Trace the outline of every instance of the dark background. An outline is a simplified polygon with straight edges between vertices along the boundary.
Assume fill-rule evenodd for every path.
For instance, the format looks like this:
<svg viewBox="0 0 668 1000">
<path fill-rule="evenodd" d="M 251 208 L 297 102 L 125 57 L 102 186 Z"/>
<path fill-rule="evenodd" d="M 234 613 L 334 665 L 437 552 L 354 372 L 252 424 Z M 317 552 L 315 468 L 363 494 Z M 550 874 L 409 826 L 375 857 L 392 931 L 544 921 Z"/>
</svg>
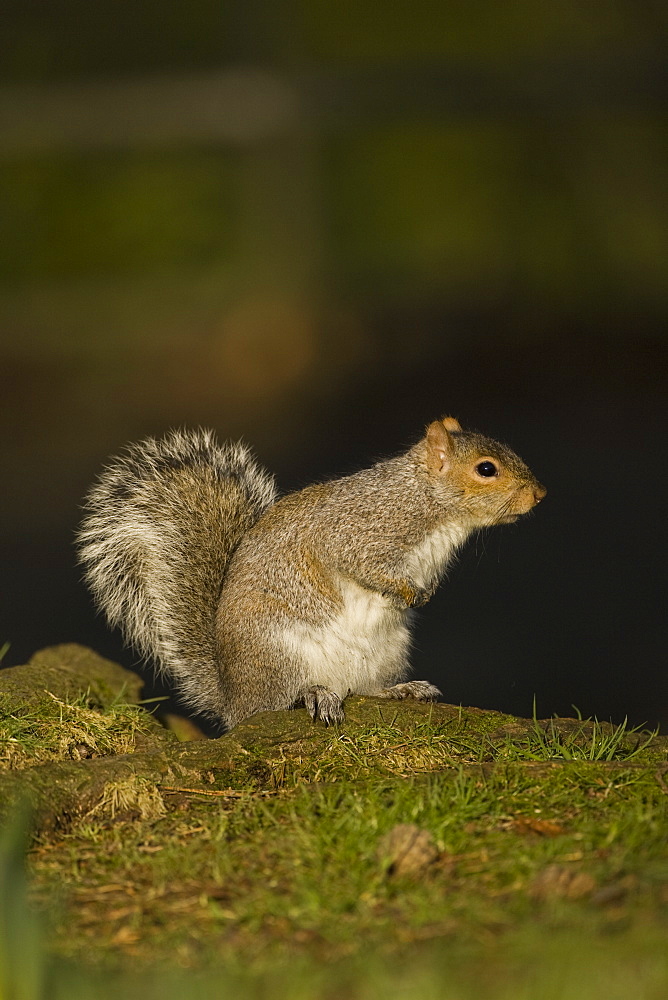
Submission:
<svg viewBox="0 0 668 1000">
<path fill-rule="evenodd" d="M 244 436 L 286 490 L 360 467 L 412 444 L 428 421 L 444 413 L 514 446 L 548 488 L 548 498 L 529 520 L 483 534 L 468 545 L 441 591 L 420 615 L 415 654 L 416 675 L 439 683 L 447 700 L 531 715 L 534 694 L 539 714 L 580 712 L 636 723 L 668 721 L 665 646 L 659 607 L 666 561 L 664 526 L 668 288 L 665 101 L 665 12 L 659 2 L 464 3 L 198 0 L 151 3 L 20 0 L 9 7 L 0 81 L 0 365 L 2 373 L 2 614 L 0 640 L 12 643 L 3 664 L 18 663 L 49 642 L 82 641 L 131 667 L 136 660 L 95 615 L 74 561 L 72 543 L 81 497 L 107 457 L 132 439 L 184 424 L 214 425 L 222 438 Z"/>
</svg>

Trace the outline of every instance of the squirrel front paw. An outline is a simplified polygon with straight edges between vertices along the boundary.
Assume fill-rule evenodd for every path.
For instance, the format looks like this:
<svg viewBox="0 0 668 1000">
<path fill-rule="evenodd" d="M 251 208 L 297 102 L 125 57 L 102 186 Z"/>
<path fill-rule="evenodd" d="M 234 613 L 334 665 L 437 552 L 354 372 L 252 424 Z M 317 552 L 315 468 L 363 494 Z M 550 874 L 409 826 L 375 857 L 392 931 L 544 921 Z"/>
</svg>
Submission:
<svg viewBox="0 0 668 1000">
<path fill-rule="evenodd" d="M 303 702 L 305 707 L 313 720 L 321 719 L 327 726 L 340 723 L 344 720 L 345 715 L 341 698 L 334 692 L 322 685 L 314 685 L 305 691 L 303 695 Z"/>
<path fill-rule="evenodd" d="M 430 600 L 433 595 L 433 590 L 425 588 L 417 588 L 413 593 L 413 597 L 412 601 L 408 606 L 414 608 L 424 606 Z"/>
<path fill-rule="evenodd" d="M 426 681 L 411 681 L 409 682 L 401 683 L 382 690 L 378 696 L 384 698 L 400 700 L 408 698 L 413 698 L 420 701 L 434 701 L 443 694 L 437 687 Z"/>
<path fill-rule="evenodd" d="M 405 581 L 400 581 L 393 589 L 385 592 L 385 596 L 389 598 L 401 611 L 410 608 L 421 607 L 427 603 L 433 595 L 433 589 L 424 588 L 418 587 Z"/>
</svg>

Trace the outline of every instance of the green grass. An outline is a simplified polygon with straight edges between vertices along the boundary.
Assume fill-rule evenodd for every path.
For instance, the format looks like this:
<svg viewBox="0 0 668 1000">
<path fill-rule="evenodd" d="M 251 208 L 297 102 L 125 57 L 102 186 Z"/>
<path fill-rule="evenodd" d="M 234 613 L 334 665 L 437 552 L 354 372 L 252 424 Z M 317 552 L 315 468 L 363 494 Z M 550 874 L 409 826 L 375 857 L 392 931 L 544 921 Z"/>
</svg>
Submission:
<svg viewBox="0 0 668 1000">
<path fill-rule="evenodd" d="M 504 743 L 493 748 L 496 756 L 517 760 L 550 760 L 629 761 L 642 756 L 658 734 L 658 730 L 648 731 L 641 726 L 629 728 L 626 719 L 617 726 L 594 719 L 583 719 L 576 708 L 578 724 L 569 731 L 563 731 L 563 720 L 552 719 L 542 722 L 538 721 L 534 699 L 533 714 L 533 729 L 521 739 Z"/>
<path fill-rule="evenodd" d="M 658 730 L 648 733 L 643 731 L 642 727 L 628 728 L 626 720 L 611 731 L 606 731 L 596 719 L 591 723 L 589 729 L 584 725 L 577 731 L 564 734 L 557 729 L 554 720 L 550 720 L 545 728 L 536 723 L 535 733 L 531 734 L 518 745 L 513 746 L 513 759 L 522 760 L 567 760 L 611 761 L 620 760 L 629 761 L 639 756 L 651 743 Z"/>
<path fill-rule="evenodd" d="M 26 815 L 18 814 L 12 823 L 0 831 L 0 997 L 4 1000 L 39 1000 L 46 995 L 44 991 L 44 975 L 47 964 L 41 926 L 28 902 L 28 885 L 24 862 L 24 857 L 28 826 Z"/>
<path fill-rule="evenodd" d="M 120 699 L 103 712 L 91 706 L 86 695 L 64 701 L 45 691 L 44 698 L 36 705 L 16 710 L 8 698 L 0 694 L 0 712 L 2 716 L 0 731 L 0 771 L 23 768 L 61 759 L 81 760 L 89 757 L 132 752 L 142 736 L 149 737 L 155 728 L 155 720 L 138 706 L 125 704 Z"/>
<path fill-rule="evenodd" d="M 464 941 L 515 928 L 534 917 L 533 884 L 546 865 L 559 864 L 574 872 L 586 871 L 593 881 L 592 894 L 625 879 L 619 891 L 627 909 L 651 904 L 662 877 L 668 814 L 666 796 L 647 775 L 621 771 L 612 782 L 600 783 L 585 765 L 541 782 L 523 771 L 484 779 L 458 772 L 414 780 L 305 786 L 271 796 L 198 802 L 195 795 L 155 823 L 98 824 L 91 822 L 55 843 L 44 844 L 33 851 L 32 868 L 43 899 L 59 893 L 68 918 L 55 933 L 59 951 L 83 958 L 92 946 L 103 951 L 115 941 L 146 961 L 152 953 L 177 954 L 188 964 L 211 959 L 212 949 L 231 960 L 240 946 L 248 958 L 283 949 L 287 944 L 329 959 L 358 953 L 360 947 L 389 948 L 453 933 Z M 393 825 L 410 822 L 431 832 L 441 853 L 438 862 L 417 880 L 392 880 L 378 855 L 380 839 Z M 605 912 L 580 901 L 573 905 L 556 890 L 550 903 L 563 905 L 568 924 L 589 932 L 606 925 Z M 550 834 L 541 836 L 539 819 L 547 823 Z"/>
<path fill-rule="evenodd" d="M 30 846 L 27 878 L 21 874 L 18 825 L 8 832 L 0 855 L 0 999 L 24 1000 L 131 997 L 322 998 L 496 1000 L 662 999 L 668 989 L 668 892 L 666 752 L 662 743 L 632 729 L 584 720 L 521 723 L 496 713 L 419 713 L 381 706 L 361 725 L 351 721 L 339 730 L 314 730 L 291 756 L 289 740 L 243 752 L 266 778 L 263 787 L 231 790 L 212 784 L 195 791 L 185 774 L 161 787 L 137 776 L 106 790 L 111 799 L 64 830 L 45 833 Z M 49 720 L 34 710 L 2 718 L 2 747 L 20 739 L 23 764 L 69 755 L 72 742 L 85 738 L 100 753 L 128 752 L 142 729 L 143 711 L 117 705 L 102 713 L 80 699 L 68 704 L 49 699 Z M 438 856 L 411 875 L 395 875 L 382 848 L 386 835 L 400 824 L 413 824 L 432 838 Z"/>
<path fill-rule="evenodd" d="M 480 718 L 463 709 L 457 715 L 444 721 L 419 716 L 407 719 L 384 708 L 377 723 L 344 730 L 333 729 L 329 743 L 324 752 L 298 760 L 278 754 L 272 764 L 275 782 L 281 786 L 300 781 L 335 781 L 387 775 L 405 776 L 433 772 L 460 765 L 501 761 L 624 761 L 662 759 L 652 750 L 653 741 L 657 733 L 629 727 L 625 722 L 617 726 L 596 720 L 548 720 L 542 723 L 535 717 L 529 731 L 525 724 L 517 734 L 511 717 L 492 712 Z"/>
</svg>

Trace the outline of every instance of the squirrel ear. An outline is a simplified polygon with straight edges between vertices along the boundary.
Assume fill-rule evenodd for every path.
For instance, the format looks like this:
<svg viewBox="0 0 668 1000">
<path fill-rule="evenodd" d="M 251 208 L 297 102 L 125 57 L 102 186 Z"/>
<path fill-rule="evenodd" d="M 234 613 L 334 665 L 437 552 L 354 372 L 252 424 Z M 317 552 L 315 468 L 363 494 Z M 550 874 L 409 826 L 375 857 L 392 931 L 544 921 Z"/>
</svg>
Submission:
<svg viewBox="0 0 668 1000">
<path fill-rule="evenodd" d="M 462 429 L 459 423 L 454 417 L 449 416 L 447 417 L 443 417 L 441 421 L 446 430 L 452 432 L 461 432 Z"/>
<path fill-rule="evenodd" d="M 440 421 L 434 421 L 427 428 L 426 435 L 428 462 L 429 466 L 436 472 L 445 472 L 449 467 L 453 449 L 453 445 L 449 431 L 459 427 L 457 421 L 452 418 L 445 418 Z"/>
</svg>

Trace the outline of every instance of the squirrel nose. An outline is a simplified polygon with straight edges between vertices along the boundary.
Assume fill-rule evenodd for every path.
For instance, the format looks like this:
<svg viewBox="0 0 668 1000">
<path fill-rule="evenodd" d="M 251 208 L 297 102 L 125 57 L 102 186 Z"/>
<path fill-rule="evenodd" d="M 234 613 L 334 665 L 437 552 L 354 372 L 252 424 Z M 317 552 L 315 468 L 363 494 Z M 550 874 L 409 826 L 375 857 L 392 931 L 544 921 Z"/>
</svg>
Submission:
<svg viewBox="0 0 668 1000">
<path fill-rule="evenodd" d="M 546 495 L 547 491 L 545 487 L 541 484 L 537 484 L 534 488 L 534 500 L 536 504 L 543 500 Z"/>
</svg>

